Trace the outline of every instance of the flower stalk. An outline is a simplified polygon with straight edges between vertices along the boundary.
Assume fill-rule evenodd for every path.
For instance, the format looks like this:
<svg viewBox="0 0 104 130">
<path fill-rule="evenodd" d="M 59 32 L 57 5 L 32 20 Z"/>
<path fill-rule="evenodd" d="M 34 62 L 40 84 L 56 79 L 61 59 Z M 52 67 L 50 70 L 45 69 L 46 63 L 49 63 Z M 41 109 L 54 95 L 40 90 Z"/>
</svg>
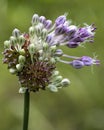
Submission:
<svg viewBox="0 0 104 130">
<path fill-rule="evenodd" d="M 30 98 L 30 94 L 28 90 L 28 88 L 24 94 L 24 110 L 23 123 L 23 130 L 28 130 L 28 126 L 29 116 L 29 112 Z"/>
</svg>

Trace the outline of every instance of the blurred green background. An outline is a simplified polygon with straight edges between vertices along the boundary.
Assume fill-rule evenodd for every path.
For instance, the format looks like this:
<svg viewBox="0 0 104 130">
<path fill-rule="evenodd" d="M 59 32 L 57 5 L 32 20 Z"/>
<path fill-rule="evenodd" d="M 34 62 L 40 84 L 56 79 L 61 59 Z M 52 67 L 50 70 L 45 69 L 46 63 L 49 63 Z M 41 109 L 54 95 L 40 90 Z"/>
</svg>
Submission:
<svg viewBox="0 0 104 130">
<path fill-rule="evenodd" d="M 70 49 L 66 47 L 62 49 L 68 54 L 79 56 L 86 55 L 93 56 L 94 53 L 98 54 L 98 58 L 102 61 L 100 66 L 94 66 L 92 74 L 91 67 L 86 67 L 80 70 L 76 70 L 69 66 L 62 64 L 58 64 L 58 68 L 63 77 L 68 77 L 71 81 L 70 87 L 61 89 L 58 93 L 52 93 L 48 91 L 41 91 L 38 93 L 31 93 L 31 103 L 29 125 L 29 130 L 104 130 L 104 79 L 103 81 L 104 75 L 104 29 L 104 0 L 0 0 L 0 59 L 2 59 L 3 41 L 9 39 L 14 28 L 17 28 L 21 30 L 21 32 L 27 32 L 30 25 L 31 18 L 34 13 L 38 13 L 40 15 L 44 15 L 51 20 L 55 20 L 56 17 L 67 12 L 69 13 L 68 18 L 72 19 L 73 23 L 79 25 L 85 23 L 89 24 L 94 23 L 97 27 L 97 31 L 95 38 L 95 42 L 92 44 L 86 44 L 86 48 L 79 47 L 76 49 Z M 3 65 L 0 61 L 0 130 L 22 130 L 23 103 L 23 95 L 18 93 L 19 86 L 17 77 L 10 74 L 9 73 L 6 65 Z"/>
</svg>

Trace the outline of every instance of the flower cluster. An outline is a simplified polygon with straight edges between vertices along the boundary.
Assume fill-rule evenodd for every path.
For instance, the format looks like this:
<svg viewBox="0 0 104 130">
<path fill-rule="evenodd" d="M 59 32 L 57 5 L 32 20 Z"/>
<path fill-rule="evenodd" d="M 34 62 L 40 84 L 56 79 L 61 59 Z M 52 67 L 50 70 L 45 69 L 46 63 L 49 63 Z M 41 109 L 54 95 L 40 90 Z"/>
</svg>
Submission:
<svg viewBox="0 0 104 130">
<path fill-rule="evenodd" d="M 61 88 L 64 86 L 68 86 L 71 82 L 66 78 L 63 79 L 56 67 L 56 63 L 58 62 L 62 62 L 70 65 L 77 69 L 81 68 L 84 66 L 90 66 L 94 64 L 99 64 L 99 60 L 97 60 L 87 56 L 78 57 L 65 54 L 63 52 L 59 47 L 64 45 L 70 48 L 75 48 L 82 45 L 83 43 L 88 42 L 92 42 L 94 37 L 95 32 L 95 28 L 93 24 L 89 26 L 90 25 L 84 25 L 84 27 L 79 27 L 75 25 L 72 25 L 70 21 L 66 19 L 66 15 L 58 16 L 60 17 L 56 18 L 55 22 L 53 25 L 51 20 L 47 20 L 44 16 L 39 16 L 38 14 L 34 14 L 32 18 L 31 24 L 32 24 L 30 28 L 28 33 L 21 33 L 18 29 L 14 29 L 12 33 L 12 35 L 8 41 L 7 39 L 4 43 L 4 47 L 5 49 L 3 53 L 4 55 L 3 63 L 8 64 L 8 68 L 10 72 L 10 73 L 15 74 L 18 76 L 21 87 L 19 91 L 20 93 L 24 93 L 27 88 L 29 91 L 33 91 L 35 92 L 40 90 L 41 89 L 45 90 L 43 89 L 49 88 L 52 92 L 57 92 L 59 88 Z M 66 57 L 74 60 L 71 61 L 65 61 L 60 58 L 62 57 Z"/>
</svg>

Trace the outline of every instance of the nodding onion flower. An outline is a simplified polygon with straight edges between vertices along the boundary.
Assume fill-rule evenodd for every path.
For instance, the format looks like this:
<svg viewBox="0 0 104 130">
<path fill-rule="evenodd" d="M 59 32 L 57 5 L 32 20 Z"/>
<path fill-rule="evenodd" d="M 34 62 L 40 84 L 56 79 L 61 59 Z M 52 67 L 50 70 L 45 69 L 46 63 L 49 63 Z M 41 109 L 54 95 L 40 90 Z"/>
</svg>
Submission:
<svg viewBox="0 0 104 130">
<path fill-rule="evenodd" d="M 66 15 L 62 15 L 57 18 L 53 25 L 51 20 L 47 20 L 44 16 L 39 16 L 38 14 L 34 14 L 32 18 L 31 25 L 29 28 L 29 32 L 27 33 L 21 33 L 20 30 L 16 29 L 13 30 L 12 35 L 8 41 L 7 39 L 4 43 L 4 48 L 5 48 L 3 53 L 4 57 L 3 59 L 3 63 L 8 64 L 8 68 L 10 72 L 10 73 L 15 74 L 18 78 L 21 86 L 19 91 L 20 93 L 24 93 L 27 89 L 34 92 L 38 91 L 41 89 L 45 90 L 47 88 L 54 92 L 57 92 L 59 88 L 61 88 L 70 84 L 70 80 L 67 79 L 62 77 L 56 67 L 57 62 L 62 62 L 72 66 L 77 69 L 81 68 L 85 66 L 90 66 L 94 64 L 99 64 L 99 60 L 94 59 L 88 56 L 77 57 L 75 56 L 70 56 L 64 53 L 59 47 L 64 45 L 65 46 L 69 48 L 75 48 L 82 45 L 84 43 L 93 41 L 95 30 L 94 24 L 90 25 L 84 25 L 84 27 L 81 27 L 74 25 L 73 26 L 69 20 L 67 20 Z M 71 61 L 65 61 L 60 58 L 65 57 L 72 59 L 74 59 Z"/>
</svg>

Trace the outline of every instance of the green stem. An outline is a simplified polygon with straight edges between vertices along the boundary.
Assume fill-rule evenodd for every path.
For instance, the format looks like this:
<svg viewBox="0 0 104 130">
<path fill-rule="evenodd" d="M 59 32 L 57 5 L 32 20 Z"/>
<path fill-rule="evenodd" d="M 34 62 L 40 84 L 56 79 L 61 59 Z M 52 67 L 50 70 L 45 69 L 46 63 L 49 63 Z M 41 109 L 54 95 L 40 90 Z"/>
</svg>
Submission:
<svg viewBox="0 0 104 130">
<path fill-rule="evenodd" d="M 27 89 L 24 95 L 24 111 L 23 124 L 23 130 L 28 130 L 28 126 L 29 114 L 29 106 L 30 98 L 30 94 L 28 90 L 29 89 Z"/>
</svg>

